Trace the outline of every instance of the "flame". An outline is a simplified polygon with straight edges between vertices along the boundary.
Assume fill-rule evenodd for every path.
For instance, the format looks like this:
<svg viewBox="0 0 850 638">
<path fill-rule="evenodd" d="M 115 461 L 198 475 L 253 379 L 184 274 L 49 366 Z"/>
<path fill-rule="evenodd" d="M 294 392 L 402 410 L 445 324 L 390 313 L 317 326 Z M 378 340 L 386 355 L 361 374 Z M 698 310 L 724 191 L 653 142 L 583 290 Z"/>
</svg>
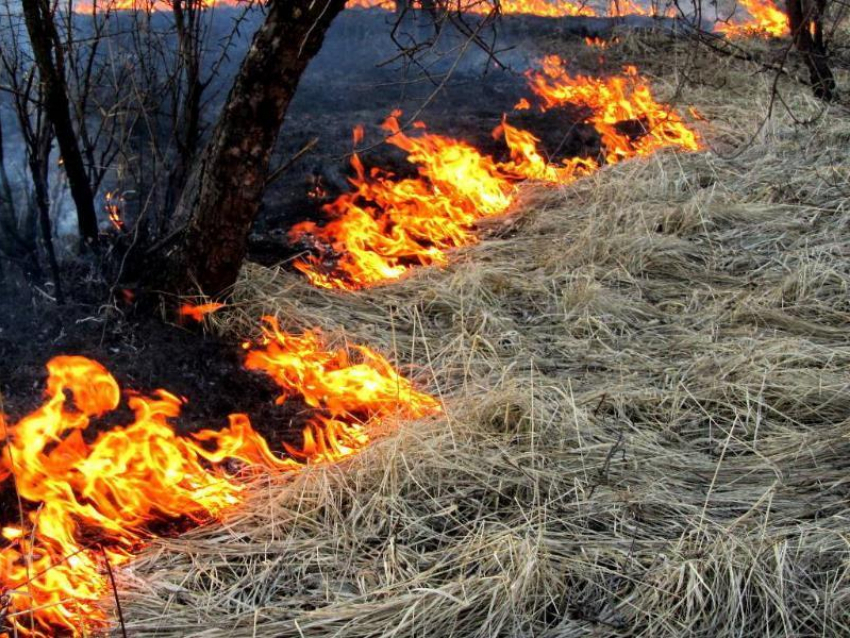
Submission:
<svg viewBox="0 0 850 638">
<path fill-rule="evenodd" d="M 546 17 L 591 16 L 596 16 L 598 12 L 583 2 L 576 3 L 568 1 L 528 0 L 501 0 L 500 5 L 502 14 L 506 15 L 513 14 L 525 14 Z M 485 5 L 475 5 L 470 12 L 475 13 L 487 13 L 492 11 L 492 6 Z"/>
<path fill-rule="evenodd" d="M 740 5 L 750 14 L 750 19 L 741 22 L 737 21 L 729 23 L 718 23 L 715 30 L 729 37 L 753 36 L 780 37 L 789 35 L 790 31 L 786 13 L 780 9 L 770 0 L 740 0 Z"/>
<path fill-rule="evenodd" d="M 495 129 L 493 134 L 496 139 L 504 138 L 510 153 L 511 161 L 500 164 L 502 170 L 516 178 L 536 180 L 551 183 L 565 185 L 571 183 L 581 176 L 588 174 L 599 168 L 598 162 L 591 158 L 575 157 L 565 159 L 559 164 L 554 164 L 544 158 L 538 149 L 539 139 L 529 132 L 509 125 L 504 117 L 502 124 Z"/>
<path fill-rule="evenodd" d="M 178 313 L 181 316 L 190 318 L 200 323 L 206 315 L 213 313 L 225 307 L 225 303 L 213 302 L 206 303 L 197 305 L 189 303 L 184 304 L 179 308 Z"/>
<path fill-rule="evenodd" d="M 414 138 L 402 133 L 398 123 L 398 113 L 393 113 L 382 126 L 390 135 L 388 142 L 406 151 L 408 161 L 416 166 L 420 177 L 401 179 L 376 168 L 368 173 L 356 153 L 351 162 L 357 175 L 350 181 L 355 189 L 322 208 L 332 221 L 322 227 L 310 221 L 296 225 L 289 234 L 293 240 L 308 238 L 322 248 L 319 256 L 310 256 L 295 263 L 295 267 L 307 275 L 311 282 L 320 287 L 352 289 L 402 277 L 413 265 L 444 265 L 447 261 L 445 250 L 475 242 L 472 226 L 477 219 L 505 212 L 512 202 L 513 186 L 494 161 L 464 142 L 426 132 Z M 329 271 L 325 261 L 339 254 Z"/>
<path fill-rule="evenodd" d="M 630 15 L 676 18 L 677 10 L 673 3 L 666 3 L 663 11 L 654 1 L 648 8 L 633 0 L 608 0 L 607 9 L 597 9 L 584 0 L 574 2 L 570 0 L 500 0 L 499 10 L 502 15 L 531 15 L 554 18 L 579 16 L 592 17 L 606 15 L 613 17 L 624 17 Z M 759 35 L 782 36 L 787 35 L 789 31 L 785 14 L 769 0 L 739 0 L 752 19 L 742 22 L 718 24 L 716 30 L 729 36 Z M 170 0 L 82 0 L 73 4 L 73 10 L 78 13 L 93 14 L 106 14 L 119 11 L 166 12 L 173 10 Z M 489 15 L 495 11 L 495 4 L 482 0 L 464 0 L 450 6 L 451 10 L 477 15 Z M 373 9 L 396 11 L 396 0 L 348 0 L 345 8 L 358 10 Z M 219 7 L 249 6 L 248 0 L 200 0 L 199 6 L 203 11 Z"/>
<path fill-rule="evenodd" d="M 612 164 L 632 157 L 649 155 L 666 146 L 693 152 L 701 147 L 696 132 L 689 129 L 672 109 L 657 102 L 652 94 L 647 81 L 640 77 L 635 66 L 625 66 L 624 75 L 604 78 L 568 74 L 561 59 L 553 55 L 543 59 L 542 72 L 528 72 L 531 89 L 543 102 L 543 110 L 569 103 L 587 106 L 592 113 L 586 119 L 600 133 L 605 152 L 605 162 Z M 630 133 L 629 129 L 636 129 L 639 134 Z"/>
<path fill-rule="evenodd" d="M 546 0 L 500 0 L 498 9 L 502 15 L 522 14 L 553 18 L 581 16 L 592 17 L 606 14 L 597 10 L 586 1 Z M 620 17 L 628 15 L 657 16 L 661 14 L 655 5 L 648 9 L 643 7 L 633 0 L 610 0 L 608 6 L 608 16 Z M 481 0 L 464 0 L 450 6 L 453 11 L 458 10 L 467 14 L 488 15 L 495 11 L 494 3 Z M 395 0 L 348 0 L 347 9 L 368 9 L 377 8 L 387 10 L 394 10 L 396 5 Z M 663 14 L 668 17 L 676 16 L 675 6 L 667 6 Z"/>
<path fill-rule="evenodd" d="M 42 406 L 13 425 L 0 414 L 0 425 L 7 436 L 0 463 L 0 481 L 13 479 L 18 495 L 26 505 L 23 523 L 2 528 L 4 543 L 0 551 L 0 586 L 7 605 L 4 622 L 15 635 L 46 637 L 57 635 L 83 636 L 106 628 L 109 616 L 101 601 L 109 592 L 106 568 L 124 565 L 152 534 L 151 524 L 164 521 L 203 522 L 219 516 L 242 501 L 245 485 L 233 472 L 233 460 L 244 466 L 262 466 L 279 471 L 295 471 L 305 463 L 337 461 L 357 452 L 368 443 L 367 425 L 397 413 L 414 419 L 440 410 L 436 399 L 415 390 L 381 355 L 359 345 L 349 350 L 325 351 L 319 333 L 294 336 L 282 333 L 271 318 L 261 340 L 248 346 L 247 367 L 268 373 L 281 387 L 280 402 L 299 395 L 316 411 L 303 432 L 304 445 L 286 457 L 275 455 L 244 414 L 231 414 L 228 427 L 185 436 L 176 433 L 171 423 L 180 414 L 183 400 L 162 389 L 150 397 L 132 394 L 126 402 L 134 415 L 131 423 L 86 436 L 94 421 L 116 410 L 122 399 L 116 379 L 100 364 L 84 357 L 62 356 L 49 361 L 46 400 Z"/>
<path fill-rule="evenodd" d="M 633 67 L 627 67 L 623 75 L 605 79 L 579 75 L 570 77 L 557 55 L 544 58 L 541 71 L 528 73 L 529 84 L 545 110 L 568 103 L 584 106 L 589 114 L 585 120 L 599 132 L 604 150 L 602 158 L 573 157 L 552 164 L 539 150 L 539 139 L 529 132 L 510 125 L 505 117 L 493 134 L 508 146 L 510 161 L 498 162 L 463 142 L 427 132 L 411 138 L 400 130 L 396 112 L 383 125 L 390 136 L 387 141 L 407 152 L 407 161 L 417 167 L 418 177 L 403 179 L 374 167 L 368 172 L 357 154 L 351 159 L 356 175 L 350 180 L 354 189 L 322 208 L 329 220 L 324 226 L 311 221 L 295 225 L 290 232 L 290 240 L 308 243 L 314 252 L 293 265 L 318 287 L 352 290 L 400 278 L 417 265 L 446 265 L 447 250 L 477 242 L 473 224 L 482 218 L 508 212 L 514 200 L 516 183 L 528 179 L 554 184 L 567 184 L 598 169 L 602 163 L 616 163 L 628 158 L 648 155 L 664 147 L 699 150 L 699 140 L 675 112 L 655 100 L 647 83 Z M 524 111 L 533 107 L 525 97 L 515 107 Z M 418 123 L 413 126 L 423 132 L 424 124 Z"/>
<path fill-rule="evenodd" d="M 116 191 L 110 191 L 105 194 L 105 201 L 104 208 L 110 221 L 115 229 L 122 232 L 125 228 L 122 213 L 125 201 L 122 195 Z"/>
</svg>

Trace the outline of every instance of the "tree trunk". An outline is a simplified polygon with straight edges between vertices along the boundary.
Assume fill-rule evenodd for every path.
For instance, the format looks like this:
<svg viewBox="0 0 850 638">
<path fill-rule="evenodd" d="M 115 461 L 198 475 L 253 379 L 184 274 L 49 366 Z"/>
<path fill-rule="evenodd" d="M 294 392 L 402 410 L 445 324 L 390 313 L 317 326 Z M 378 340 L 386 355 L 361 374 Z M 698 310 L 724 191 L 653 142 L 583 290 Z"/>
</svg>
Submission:
<svg viewBox="0 0 850 638">
<path fill-rule="evenodd" d="M 787 0 L 787 13 L 791 32 L 795 46 L 802 56 L 809 71 L 810 83 L 815 97 L 829 102 L 835 98 L 836 82 L 832 71 L 829 65 L 826 48 L 823 37 L 823 22 L 825 7 L 823 0 Z"/>
<path fill-rule="evenodd" d="M 171 234 L 179 239 L 166 253 L 168 288 L 183 292 L 197 289 L 210 296 L 220 295 L 234 283 L 247 251 L 247 240 L 262 200 L 270 158 L 288 106 L 295 92 L 298 82 L 308 63 L 318 51 L 333 20 L 345 6 L 345 0 L 271 0 L 264 23 L 256 34 L 206 148 L 199 158 L 174 214 Z"/>
<path fill-rule="evenodd" d="M 44 88 L 44 107 L 48 118 L 52 124 L 62 157 L 72 196 L 76 205 L 79 233 L 82 240 L 93 247 L 98 243 L 98 229 L 93 194 L 72 122 L 65 79 L 63 58 L 50 8 L 46 0 L 22 0 L 22 6 L 35 60 L 39 70 L 40 80 Z"/>
</svg>

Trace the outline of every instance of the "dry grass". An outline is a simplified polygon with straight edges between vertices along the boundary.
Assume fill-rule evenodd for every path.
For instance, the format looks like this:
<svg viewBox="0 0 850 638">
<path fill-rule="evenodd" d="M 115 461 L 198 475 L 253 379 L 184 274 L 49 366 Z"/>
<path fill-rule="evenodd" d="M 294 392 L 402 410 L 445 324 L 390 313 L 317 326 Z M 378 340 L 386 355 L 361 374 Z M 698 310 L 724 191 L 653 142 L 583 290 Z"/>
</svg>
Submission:
<svg viewBox="0 0 850 638">
<path fill-rule="evenodd" d="M 850 631 L 850 578 L 848 556 L 850 473 L 850 278 L 849 121 L 834 112 L 800 125 L 782 108 L 761 128 L 756 117 L 767 112 L 771 77 L 741 63 L 689 54 L 682 44 L 659 55 L 642 40 L 628 39 L 609 55 L 637 61 L 658 75 L 661 94 L 672 96 L 683 73 L 713 83 L 682 86 L 680 97 L 710 118 L 702 131 L 720 153 L 666 154 L 614 167 L 562 191 L 527 192 L 522 214 L 489 228 L 493 236 L 458 255 L 448 270 L 421 271 L 402 283 L 352 295 L 311 290 L 293 274 L 250 266 L 240 284 L 238 308 L 220 320 L 219 328 L 241 334 L 255 328 L 260 313 L 277 313 L 289 328 L 319 324 L 334 335 L 381 347 L 446 402 L 445 418 L 398 425 L 350 463 L 259 481 L 248 504 L 222 524 L 158 543 L 122 578 L 132 636 L 656 636 L 847 635 Z M 799 120 L 819 110 L 804 89 L 782 82 L 783 97 Z"/>
</svg>

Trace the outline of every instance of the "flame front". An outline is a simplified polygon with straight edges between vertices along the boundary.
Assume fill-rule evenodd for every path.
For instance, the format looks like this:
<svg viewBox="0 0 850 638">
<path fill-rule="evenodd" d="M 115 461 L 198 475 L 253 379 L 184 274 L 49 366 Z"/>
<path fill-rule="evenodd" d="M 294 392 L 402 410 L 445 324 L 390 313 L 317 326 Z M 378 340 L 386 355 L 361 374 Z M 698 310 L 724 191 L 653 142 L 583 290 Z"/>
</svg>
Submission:
<svg viewBox="0 0 850 638">
<path fill-rule="evenodd" d="M 780 37 L 789 35 L 790 30 L 786 13 L 780 9 L 770 0 L 739 0 L 741 6 L 750 14 L 750 19 L 717 24 L 716 31 L 722 33 L 728 37 L 736 37 L 758 35 L 772 37 Z"/>
<path fill-rule="evenodd" d="M 106 626 L 109 617 L 101 602 L 108 593 L 106 562 L 112 567 L 126 563 L 151 534 L 150 524 L 160 521 L 202 522 L 217 517 L 241 501 L 245 484 L 232 474 L 233 462 L 283 471 L 297 470 L 303 463 L 337 461 L 358 451 L 368 443 L 367 424 L 397 413 L 413 419 L 440 410 L 436 399 L 415 390 L 382 356 L 365 347 L 333 351 L 324 350 L 318 332 L 295 337 L 281 332 L 272 319 L 261 341 L 250 346 L 245 366 L 268 373 L 281 387 L 280 401 L 299 396 L 317 412 L 304 430 L 304 445 L 284 458 L 274 454 L 244 414 L 230 415 L 228 427 L 187 436 L 178 435 L 170 422 L 179 416 L 183 400 L 162 389 L 150 397 L 131 395 L 127 403 L 135 416 L 130 424 L 85 437 L 93 422 L 118 408 L 122 396 L 117 382 L 101 364 L 83 357 L 63 356 L 49 361 L 45 404 L 13 425 L 0 415 L 6 441 L 0 465 L 0 480 L 12 482 L 25 508 L 19 524 L 10 523 L 1 531 L 6 544 L 0 551 L 0 583 L 7 606 L 0 621 L 8 627 L 0 635 L 53 636 L 59 634 L 81 636 Z"/>
<path fill-rule="evenodd" d="M 293 227 L 289 238 L 310 244 L 314 253 L 294 264 L 315 286 L 350 290 L 398 279 L 417 265 L 446 265 L 448 249 L 475 243 L 474 223 L 482 218 L 505 213 L 513 204 L 517 182 L 530 179 L 552 184 L 567 184 L 598 169 L 604 163 L 615 163 L 631 157 L 644 156 L 666 147 L 696 151 L 700 146 L 696 133 L 689 129 L 675 112 L 656 101 L 646 82 L 633 67 L 627 67 L 623 75 L 605 79 L 578 75 L 570 77 L 557 55 L 544 58 L 541 71 L 528 73 L 529 83 L 543 111 L 569 103 L 581 105 L 589 114 L 585 120 L 599 132 L 604 151 L 600 158 L 574 157 L 553 164 L 540 152 L 539 141 L 532 133 L 510 125 L 505 117 L 493 135 L 505 141 L 511 160 L 498 163 L 464 142 L 425 132 L 413 138 L 400 130 L 396 113 L 383 124 L 390 136 L 387 141 L 407 152 L 407 160 L 417 167 L 417 178 L 400 179 L 375 167 L 368 173 L 357 155 L 351 160 L 356 174 L 351 181 L 354 189 L 323 208 L 329 219 L 327 223 L 304 222 Z M 521 99 L 516 110 L 533 108 L 528 99 Z M 421 123 L 414 128 L 425 129 Z"/>
<path fill-rule="evenodd" d="M 635 66 L 627 66 L 622 76 L 602 78 L 568 74 L 561 59 L 554 55 L 544 58 L 541 72 L 531 72 L 528 76 L 532 90 L 542 101 L 544 110 L 566 104 L 578 104 L 589 108 L 591 113 L 587 120 L 599 132 L 605 151 L 604 160 L 610 164 L 638 156 L 646 156 L 668 146 L 692 152 L 701 148 L 697 136 L 672 109 L 656 101 L 646 81 L 641 78 Z"/>
<path fill-rule="evenodd" d="M 444 265 L 447 260 L 445 250 L 471 243 L 475 240 L 471 225 L 479 218 L 504 212 L 511 205 L 513 188 L 494 161 L 464 142 L 429 133 L 411 137 L 401 132 L 396 113 L 384 122 L 384 128 L 390 135 L 388 142 L 406 151 L 408 161 L 416 166 L 420 177 L 401 179 L 376 168 L 367 173 L 357 154 L 351 159 L 356 175 L 351 181 L 355 189 L 323 208 L 331 220 L 323 226 L 310 222 L 298 224 L 291 230 L 291 237 L 296 240 L 309 236 L 312 242 L 321 247 L 320 254 L 296 262 L 295 267 L 305 273 L 313 284 L 321 287 L 351 289 L 401 277 L 412 265 Z M 330 272 L 325 264 L 332 261 Z"/>
<path fill-rule="evenodd" d="M 530 15 L 552 18 L 583 16 L 588 17 L 608 16 L 613 17 L 638 16 L 675 18 L 679 13 L 674 2 L 665 2 L 662 7 L 658 2 L 651 2 L 646 6 L 634 0 L 608 0 L 607 4 L 597 0 L 592 4 L 587 0 L 500 0 L 498 7 L 502 15 Z M 759 35 L 778 37 L 788 35 L 789 31 L 786 15 L 770 0 L 740 0 L 740 3 L 750 16 L 748 20 L 717 24 L 716 31 L 732 37 Z M 81 0 L 71 4 L 73 11 L 80 13 L 105 15 L 114 12 L 134 11 L 149 12 L 165 12 L 173 10 L 171 0 Z M 479 15 L 491 15 L 496 9 L 495 3 L 484 0 L 461 0 L 448 6 L 450 11 Z M 396 0 L 348 0 L 346 7 L 350 9 L 378 9 L 388 11 L 396 11 Z M 205 10 L 221 7 L 251 6 L 247 0 L 198 0 L 198 8 Z"/>
</svg>

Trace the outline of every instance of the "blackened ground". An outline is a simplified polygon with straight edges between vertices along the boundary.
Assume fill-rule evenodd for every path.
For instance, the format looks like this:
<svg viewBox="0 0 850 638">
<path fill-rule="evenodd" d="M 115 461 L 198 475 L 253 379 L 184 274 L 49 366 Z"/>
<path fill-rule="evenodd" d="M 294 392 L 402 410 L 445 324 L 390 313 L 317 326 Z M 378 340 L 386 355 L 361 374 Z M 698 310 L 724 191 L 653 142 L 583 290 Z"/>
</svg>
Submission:
<svg viewBox="0 0 850 638">
<path fill-rule="evenodd" d="M 188 400 L 174 426 L 179 432 L 186 433 L 206 428 L 219 429 L 227 425 L 227 415 L 234 413 L 247 413 L 255 428 L 267 439 L 273 452 L 283 452 L 283 441 L 300 446 L 302 428 L 313 411 L 299 400 L 288 400 L 282 405 L 274 405 L 279 389 L 264 374 L 244 370 L 240 345 L 205 334 L 196 325 L 182 326 L 147 316 L 133 317 L 129 309 L 107 309 L 81 301 L 60 308 L 46 299 L 31 296 L 24 289 L 0 286 L 0 392 L 2 396 L 2 410 L 11 424 L 42 404 L 47 373 L 45 365 L 53 357 L 59 355 L 81 355 L 97 360 L 110 371 L 124 391 L 134 391 L 148 396 L 160 387 Z M 0 525 L 18 520 L 17 501 L 11 481 L 0 483 Z M 102 430 L 132 422 L 132 413 L 123 403 L 120 409 L 93 423 L 85 437 L 90 441 Z"/>
</svg>

